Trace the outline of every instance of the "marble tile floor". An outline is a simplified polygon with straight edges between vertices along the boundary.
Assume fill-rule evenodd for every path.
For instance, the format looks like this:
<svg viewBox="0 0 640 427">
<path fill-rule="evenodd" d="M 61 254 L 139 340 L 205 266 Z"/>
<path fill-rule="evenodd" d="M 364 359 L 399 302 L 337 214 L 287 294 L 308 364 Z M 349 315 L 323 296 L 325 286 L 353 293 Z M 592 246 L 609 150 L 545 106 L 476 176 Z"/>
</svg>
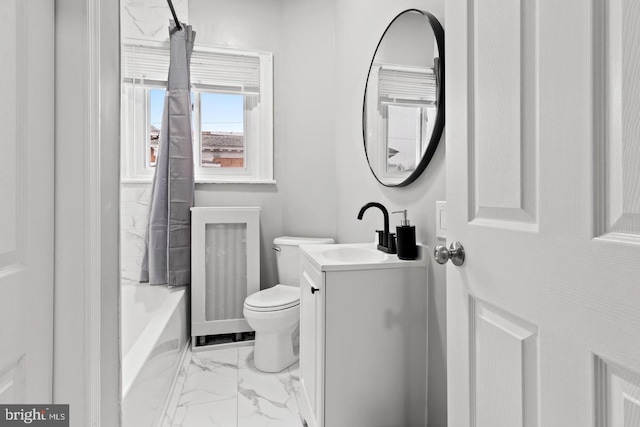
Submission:
<svg viewBox="0 0 640 427">
<path fill-rule="evenodd" d="M 303 427 L 298 407 L 299 385 L 299 370 L 298 363 L 278 373 L 271 374 L 258 371 L 253 364 L 253 346 L 241 347 L 202 351 L 187 354 L 179 375 L 162 424 L 163 427 L 261 427 Z"/>
</svg>

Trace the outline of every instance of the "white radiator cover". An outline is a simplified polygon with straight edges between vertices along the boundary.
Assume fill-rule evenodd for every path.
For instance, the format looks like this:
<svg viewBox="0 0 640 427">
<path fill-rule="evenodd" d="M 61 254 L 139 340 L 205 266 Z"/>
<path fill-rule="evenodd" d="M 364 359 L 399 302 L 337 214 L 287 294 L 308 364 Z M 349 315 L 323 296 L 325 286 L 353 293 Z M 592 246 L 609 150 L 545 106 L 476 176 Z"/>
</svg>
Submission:
<svg viewBox="0 0 640 427">
<path fill-rule="evenodd" d="M 259 233 L 260 207 L 194 207 L 192 211 L 192 333 L 192 337 L 252 331 L 243 316 L 243 306 L 245 297 L 260 290 L 260 256 Z"/>
</svg>

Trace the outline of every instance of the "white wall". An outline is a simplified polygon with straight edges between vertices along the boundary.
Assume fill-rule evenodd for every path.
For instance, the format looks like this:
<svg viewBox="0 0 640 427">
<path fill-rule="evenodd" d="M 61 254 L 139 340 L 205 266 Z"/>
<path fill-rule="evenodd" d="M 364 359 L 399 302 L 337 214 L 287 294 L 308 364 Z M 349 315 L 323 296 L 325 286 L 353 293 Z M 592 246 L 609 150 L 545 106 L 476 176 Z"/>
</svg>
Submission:
<svg viewBox="0 0 640 427">
<path fill-rule="evenodd" d="M 410 219 L 415 226 L 418 240 L 432 247 L 439 243 L 435 236 L 435 200 L 445 200 L 445 145 L 443 137 L 431 162 L 423 174 L 412 184 L 403 188 L 387 188 L 378 183 L 369 170 L 364 151 L 361 125 L 363 94 L 369 65 L 380 37 L 391 20 L 401 11 L 412 8 L 430 11 L 444 24 L 444 2 L 439 0 L 397 0 L 392 2 L 381 0 L 336 0 L 336 33 L 335 37 L 337 89 L 339 100 L 335 105 L 335 118 L 336 170 L 338 203 L 338 237 L 341 242 L 373 241 L 373 230 L 381 228 L 383 215 L 375 212 L 368 213 L 362 221 L 357 220 L 358 210 L 367 202 L 376 201 L 385 205 L 389 210 L 408 209 Z M 430 427 L 446 427 L 446 352 L 445 267 L 432 262 L 429 278 L 429 377 L 428 414 Z M 399 225 L 400 218 L 396 215 L 391 225 Z"/>
<path fill-rule="evenodd" d="M 335 122 L 335 106 L 342 101 L 335 91 L 335 12 L 333 3 L 325 0 L 285 0 L 283 4 L 283 54 L 279 63 L 280 76 L 276 83 L 276 92 L 281 98 L 279 117 L 277 123 L 283 148 L 280 152 L 281 163 L 279 188 L 283 191 L 283 230 L 285 234 L 324 237 L 336 237 L 337 189 L 335 158 L 339 150 L 333 145 Z"/>
</svg>

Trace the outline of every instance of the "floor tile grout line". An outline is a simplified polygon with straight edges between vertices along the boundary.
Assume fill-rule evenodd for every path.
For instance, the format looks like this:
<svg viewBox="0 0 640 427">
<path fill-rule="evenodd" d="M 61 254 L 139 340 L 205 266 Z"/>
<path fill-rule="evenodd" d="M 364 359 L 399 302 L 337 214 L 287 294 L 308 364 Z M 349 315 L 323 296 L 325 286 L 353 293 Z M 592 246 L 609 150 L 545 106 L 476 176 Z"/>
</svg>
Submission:
<svg viewBox="0 0 640 427">
<path fill-rule="evenodd" d="M 239 427 L 243 424 L 240 421 L 240 382 L 243 377 L 240 369 L 251 370 L 248 363 L 240 365 L 248 360 L 242 359 L 241 354 L 247 359 L 251 359 L 252 352 L 248 349 L 245 353 L 243 347 L 235 347 L 236 366 L 235 413 L 235 427 Z M 300 404 L 298 394 L 294 385 L 295 381 L 291 366 L 286 368 L 286 378 L 291 387 L 291 391 L 294 395 L 294 401 L 297 408 L 298 421 L 302 427 L 302 419 L 300 413 Z M 214 403 L 223 402 L 229 402 L 227 408 L 233 411 L 233 403 L 228 401 L 234 397 L 227 397 L 227 398 L 209 402 L 205 402 L 193 403 L 185 406 L 185 409 L 193 408 Z M 210 355 L 201 354 L 203 359 L 209 359 L 208 355 L 215 359 L 215 353 Z M 186 378 L 180 394 L 184 393 L 184 387 L 186 384 Z M 175 420 L 175 412 L 171 423 Z M 191 359 L 188 366 L 191 367 Z M 189 356 L 193 357 L 193 353 Z"/>
<path fill-rule="evenodd" d="M 239 376 L 240 370 L 240 350 L 238 346 L 237 351 L 237 361 L 236 382 L 236 427 L 240 426 L 239 425 L 239 388 L 240 374 Z"/>
<path fill-rule="evenodd" d="M 203 405 L 209 405 L 213 403 L 223 402 L 235 399 L 236 401 L 236 427 L 238 422 L 238 406 L 237 402 L 238 398 L 237 385 L 238 381 L 239 361 L 239 348 L 236 348 L 236 365 L 236 392 L 234 396 L 223 399 L 212 401 L 193 403 L 186 405 L 181 406 L 187 410 L 193 407 L 197 407 Z M 185 381 L 180 392 L 180 397 L 182 397 L 184 390 Z M 188 366 L 190 369 L 192 359 L 190 358 Z M 193 357 L 193 353 L 191 353 L 192 358 Z M 203 353 L 201 356 L 205 356 Z M 172 426 L 174 421 L 172 420 Z M 174 418 L 175 420 L 175 413 Z"/>
<path fill-rule="evenodd" d="M 236 363 L 234 364 L 236 369 L 236 389 L 235 394 L 230 397 L 225 398 L 206 401 L 195 402 L 183 405 L 177 405 L 176 409 L 183 408 L 188 409 L 192 407 L 196 407 L 202 405 L 206 405 L 220 402 L 224 402 L 229 400 L 236 399 L 236 401 L 238 396 L 237 389 L 237 376 L 239 361 L 239 352 L 238 348 L 233 349 L 235 353 Z M 200 359 L 215 360 L 215 357 L 212 359 L 213 354 L 205 354 L 204 352 L 196 355 L 193 353 L 190 355 L 196 356 Z M 180 396 L 179 401 L 181 401 L 185 393 L 184 386 L 186 386 L 186 382 L 188 375 L 185 376 L 185 381 L 180 392 Z M 189 362 L 188 367 L 191 368 L 193 364 L 191 359 Z M 221 352 L 225 349 L 220 349 Z M 211 351 L 217 351 L 216 349 Z M 173 418 L 175 419 L 175 413 Z M 237 409 L 237 403 L 236 406 Z"/>
</svg>

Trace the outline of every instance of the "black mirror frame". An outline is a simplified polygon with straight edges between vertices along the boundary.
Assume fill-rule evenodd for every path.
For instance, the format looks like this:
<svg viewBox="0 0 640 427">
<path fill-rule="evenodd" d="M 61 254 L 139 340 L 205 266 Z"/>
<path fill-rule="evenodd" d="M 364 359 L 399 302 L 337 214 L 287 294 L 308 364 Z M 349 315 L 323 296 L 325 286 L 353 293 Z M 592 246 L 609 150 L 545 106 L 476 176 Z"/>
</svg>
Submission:
<svg viewBox="0 0 640 427">
<path fill-rule="evenodd" d="M 437 148 L 443 133 L 445 122 L 445 57 L 444 30 L 436 17 L 432 14 L 428 12 L 416 9 L 408 9 L 399 13 L 386 28 L 377 45 L 371 62 L 367 76 L 363 100 L 362 119 L 362 127 L 364 148 L 370 170 L 378 182 L 387 187 L 403 187 L 408 185 L 415 181 L 422 173 L 430 162 Z M 399 17 L 408 12 L 416 12 L 422 14 L 429 22 L 433 30 L 438 50 L 439 60 L 436 66 L 436 77 L 438 84 L 438 89 L 436 97 L 437 111 L 434 127 L 428 146 L 417 167 L 405 180 L 397 184 L 388 184 L 381 181 L 374 171 L 369 160 L 366 141 L 366 97 L 370 74 L 376 54 L 385 35 L 391 26 Z"/>
</svg>

